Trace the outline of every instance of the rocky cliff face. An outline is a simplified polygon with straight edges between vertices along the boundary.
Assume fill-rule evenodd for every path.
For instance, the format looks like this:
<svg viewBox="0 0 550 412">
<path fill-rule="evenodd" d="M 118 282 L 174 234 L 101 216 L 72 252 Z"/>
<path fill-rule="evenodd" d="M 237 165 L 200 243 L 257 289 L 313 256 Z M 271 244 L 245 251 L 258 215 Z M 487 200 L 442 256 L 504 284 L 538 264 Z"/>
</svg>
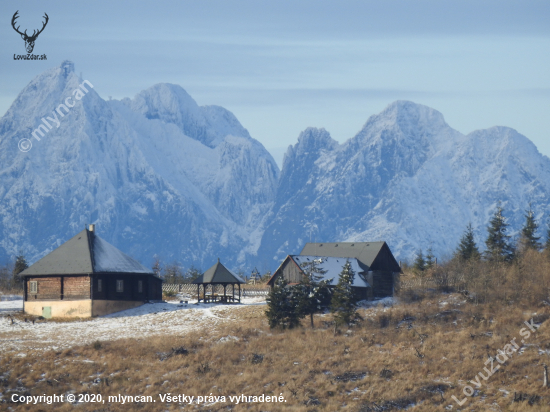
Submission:
<svg viewBox="0 0 550 412">
<path fill-rule="evenodd" d="M 248 134 L 231 113 L 220 107 L 199 107 L 181 87 L 172 85 L 157 85 L 141 93 L 132 100 L 104 102 L 91 87 L 62 118 L 58 115 L 58 122 L 38 141 L 30 135 L 42 123 L 41 118 L 56 115 L 56 109 L 83 83 L 74 72 L 72 63 L 66 62 L 34 79 L 21 93 L 0 122 L 0 256 L 12 255 L 22 248 L 32 262 L 82 229 L 85 223 L 95 223 L 102 237 L 147 265 L 156 253 L 163 258 L 206 267 L 218 256 L 235 267 L 244 259 L 246 247 L 258 248 L 249 242 L 273 203 L 279 171 L 270 154 Z M 28 153 L 17 150 L 18 140 L 28 137 L 34 146 Z"/>
<path fill-rule="evenodd" d="M 512 129 L 500 127 L 476 131 L 466 136 L 449 127 L 440 113 L 430 108 L 410 102 L 398 101 L 388 106 L 382 113 L 372 116 L 357 135 L 343 144 L 337 145 L 324 130 L 309 129 L 303 132 L 296 145 L 288 149 L 280 179 L 276 200 L 259 249 L 260 256 L 278 263 L 287 253 L 298 253 L 306 241 L 363 241 L 386 240 L 395 254 L 402 259 L 411 259 L 419 248 L 431 247 L 439 258 L 450 257 L 469 221 L 474 225 L 478 246 L 484 247 L 486 227 L 498 201 L 502 202 L 509 221 L 511 234 L 517 234 L 524 221 L 523 213 L 530 201 L 540 222 L 545 222 L 548 215 L 547 206 L 550 199 L 550 162 L 529 140 Z"/>
</svg>

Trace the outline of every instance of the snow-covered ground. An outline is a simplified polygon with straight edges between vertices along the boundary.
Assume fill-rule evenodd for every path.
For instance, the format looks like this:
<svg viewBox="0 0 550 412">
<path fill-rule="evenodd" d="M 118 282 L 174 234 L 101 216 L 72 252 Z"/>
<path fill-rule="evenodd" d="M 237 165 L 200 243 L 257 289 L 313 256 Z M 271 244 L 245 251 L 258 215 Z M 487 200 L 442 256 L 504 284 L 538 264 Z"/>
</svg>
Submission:
<svg viewBox="0 0 550 412">
<path fill-rule="evenodd" d="M 77 345 L 88 344 L 97 340 L 103 341 L 127 338 L 139 338 L 157 335 L 183 335 L 188 332 L 204 327 L 212 328 L 225 322 L 237 320 L 236 315 L 240 309 L 256 305 L 265 305 L 265 297 L 243 298 L 241 305 L 203 304 L 197 304 L 191 300 L 186 306 L 178 301 L 162 303 L 146 304 L 136 308 L 85 321 L 78 320 L 67 322 L 41 321 L 33 323 L 17 319 L 13 320 L 5 315 L 21 311 L 23 306 L 23 300 L 0 301 L 0 353 L 15 351 L 22 352 L 29 350 L 58 350 L 67 348 Z"/>
<path fill-rule="evenodd" d="M 0 292 L 0 315 L 7 314 L 20 311 L 23 309 L 23 300 L 22 296 L 16 295 L 5 295 Z"/>
</svg>

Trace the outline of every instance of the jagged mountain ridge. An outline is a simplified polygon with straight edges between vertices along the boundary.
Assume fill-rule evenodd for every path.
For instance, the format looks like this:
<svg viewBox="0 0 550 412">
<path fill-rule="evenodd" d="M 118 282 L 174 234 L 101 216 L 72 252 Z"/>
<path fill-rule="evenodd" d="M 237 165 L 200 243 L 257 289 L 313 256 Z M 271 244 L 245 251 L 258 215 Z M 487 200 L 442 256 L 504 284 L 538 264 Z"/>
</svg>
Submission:
<svg viewBox="0 0 550 412">
<path fill-rule="evenodd" d="M 280 176 L 274 161 L 261 144 L 252 138 L 231 112 L 217 106 L 199 106 L 179 85 L 157 84 L 130 99 L 104 101 L 93 89 L 63 118 L 27 154 L 17 151 L 17 142 L 31 133 L 81 82 L 69 61 L 60 66 L 44 72 L 29 83 L 0 120 L 0 262 L 22 250 L 32 262 L 80 231 L 85 223 L 96 223 L 100 236 L 147 265 L 156 253 L 166 261 L 176 260 L 187 266 L 208 267 L 218 256 L 232 269 L 274 269 L 288 253 L 298 253 L 307 241 L 355 241 L 386 240 L 399 259 L 411 259 L 418 248 L 432 247 L 438 257 L 450 256 L 469 221 L 473 224 L 478 244 L 483 247 L 486 226 L 498 201 L 502 201 L 512 234 L 519 232 L 525 207 L 531 201 L 539 222 L 546 222 L 550 188 L 550 161 L 525 137 L 510 128 L 496 127 L 464 135 L 448 126 L 440 112 L 405 100 L 392 103 L 382 113 L 371 116 L 355 137 L 339 145 L 325 129 L 308 128 L 301 133 L 296 144 L 288 148 Z"/>
<path fill-rule="evenodd" d="M 105 101 L 92 89 L 39 142 L 32 139 L 33 147 L 27 154 L 17 151 L 17 142 L 22 138 L 29 138 L 45 116 L 49 116 L 82 82 L 74 72 L 73 63 L 65 62 L 60 66 L 49 70 L 38 76 L 22 91 L 8 111 L 0 120 L 0 254 L 11 257 L 21 248 L 32 262 L 75 234 L 87 223 L 95 223 L 102 237 L 147 265 L 156 253 L 166 260 L 178 260 L 187 265 L 207 266 L 218 255 L 234 266 L 244 259 L 246 247 L 258 248 L 249 243 L 272 204 L 279 171 L 270 154 L 225 109 L 213 107 L 200 108 L 191 98 L 177 99 L 173 97 L 189 96 L 177 85 L 157 85 L 143 92 L 133 100 Z M 158 118 L 142 114 L 144 94 L 152 101 L 172 102 L 158 109 Z M 186 119 L 184 129 L 178 119 Z"/>
<path fill-rule="evenodd" d="M 448 126 L 440 112 L 408 101 L 398 101 L 388 106 L 382 113 L 372 116 L 356 136 L 339 146 L 324 129 L 309 128 L 301 134 L 296 145 L 290 147 L 286 153 L 274 207 L 266 228 L 258 254 L 278 262 L 288 253 L 298 253 L 307 241 L 363 241 L 386 240 L 398 258 L 411 260 L 418 249 L 431 247 L 439 258 L 450 258 L 469 221 L 473 224 L 478 245 L 483 249 L 486 236 L 486 227 L 498 201 L 502 202 L 512 235 L 516 235 L 524 222 L 524 212 L 530 202 L 539 222 L 546 222 L 548 217 L 547 206 L 550 200 L 550 160 L 539 153 L 533 143 L 513 129 L 498 127 L 473 132 L 465 136 Z M 307 176 L 297 171 L 307 170 Z"/>
</svg>

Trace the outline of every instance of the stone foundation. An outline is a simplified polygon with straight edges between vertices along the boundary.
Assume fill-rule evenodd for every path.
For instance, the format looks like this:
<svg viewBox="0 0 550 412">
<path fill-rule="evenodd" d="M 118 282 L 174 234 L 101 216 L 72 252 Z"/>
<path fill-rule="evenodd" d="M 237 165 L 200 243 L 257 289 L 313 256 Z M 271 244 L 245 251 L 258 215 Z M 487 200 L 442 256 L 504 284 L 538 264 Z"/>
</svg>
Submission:
<svg viewBox="0 0 550 412">
<path fill-rule="evenodd" d="M 42 316 L 56 318 L 86 318 L 100 316 L 125 310 L 134 308 L 142 305 L 144 301 L 125 301 L 103 300 L 96 300 L 84 299 L 84 300 L 44 301 L 24 301 L 24 312 L 29 315 Z"/>
</svg>

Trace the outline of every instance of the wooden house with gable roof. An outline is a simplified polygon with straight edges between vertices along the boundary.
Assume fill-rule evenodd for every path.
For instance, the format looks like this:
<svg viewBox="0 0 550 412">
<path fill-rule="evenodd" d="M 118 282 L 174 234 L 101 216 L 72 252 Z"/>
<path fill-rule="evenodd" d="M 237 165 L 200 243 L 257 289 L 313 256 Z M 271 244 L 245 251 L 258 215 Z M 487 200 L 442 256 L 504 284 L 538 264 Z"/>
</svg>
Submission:
<svg viewBox="0 0 550 412">
<path fill-rule="evenodd" d="M 328 257 L 322 256 L 295 255 L 288 255 L 280 266 L 274 273 L 267 283 L 269 286 L 273 286 L 277 278 L 282 275 L 289 285 L 294 285 L 300 283 L 306 275 L 313 271 L 317 279 L 327 281 L 328 287 L 333 287 L 337 285 L 340 275 L 346 262 L 350 263 L 352 269 L 355 274 L 353 289 L 356 300 L 370 299 L 372 288 L 366 277 L 368 270 L 355 258 Z"/>
<path fill-rule="evenodd" d="M 148 301 L 162 300 L 162 280 L 151 271 L 98 236 L 93 225 L 88 227 L 22 272 L 24 279 L 24 313 L 47 317 L 90 317 L 103 315 L 139 306 Z"/>
<path fill-rule="evenodd" d="M 288 255 L 270 279 L 268 285 L 273 286 L 276 278 L 282 275 L 289 284 L 296 284 L 301 282 L 312 262 L 315 262 L 316 267 L 323 273 L 322 278 L 326 280 L 332 279 L 331 286 L 336 285 L 344 265 L 348 259 L 356 276 L 353 286 L 355 294 L 358 299 L 370 299 L 386 297 L 393 295 L 395 279 L 401 271 L 400 267 L 389 248 L 385 242 L 339 242 L 337 243 L 307 243 L 299 255 Z"/>
<path fill-rule="evenodd" d="M 312 255 L 332 257 L 351 258 L 355 258 L 367 269 L 366 278 L 372 287 L 373 298 L 379 298 L 393 296 L 395 281 L 401 271 L 399 264 L 392 253 L 386 242 L 382 241 L 376 242 L 346 242 L 324 243 L 306 243 L 300 254 L 303 255 Z"/>
</svg>

